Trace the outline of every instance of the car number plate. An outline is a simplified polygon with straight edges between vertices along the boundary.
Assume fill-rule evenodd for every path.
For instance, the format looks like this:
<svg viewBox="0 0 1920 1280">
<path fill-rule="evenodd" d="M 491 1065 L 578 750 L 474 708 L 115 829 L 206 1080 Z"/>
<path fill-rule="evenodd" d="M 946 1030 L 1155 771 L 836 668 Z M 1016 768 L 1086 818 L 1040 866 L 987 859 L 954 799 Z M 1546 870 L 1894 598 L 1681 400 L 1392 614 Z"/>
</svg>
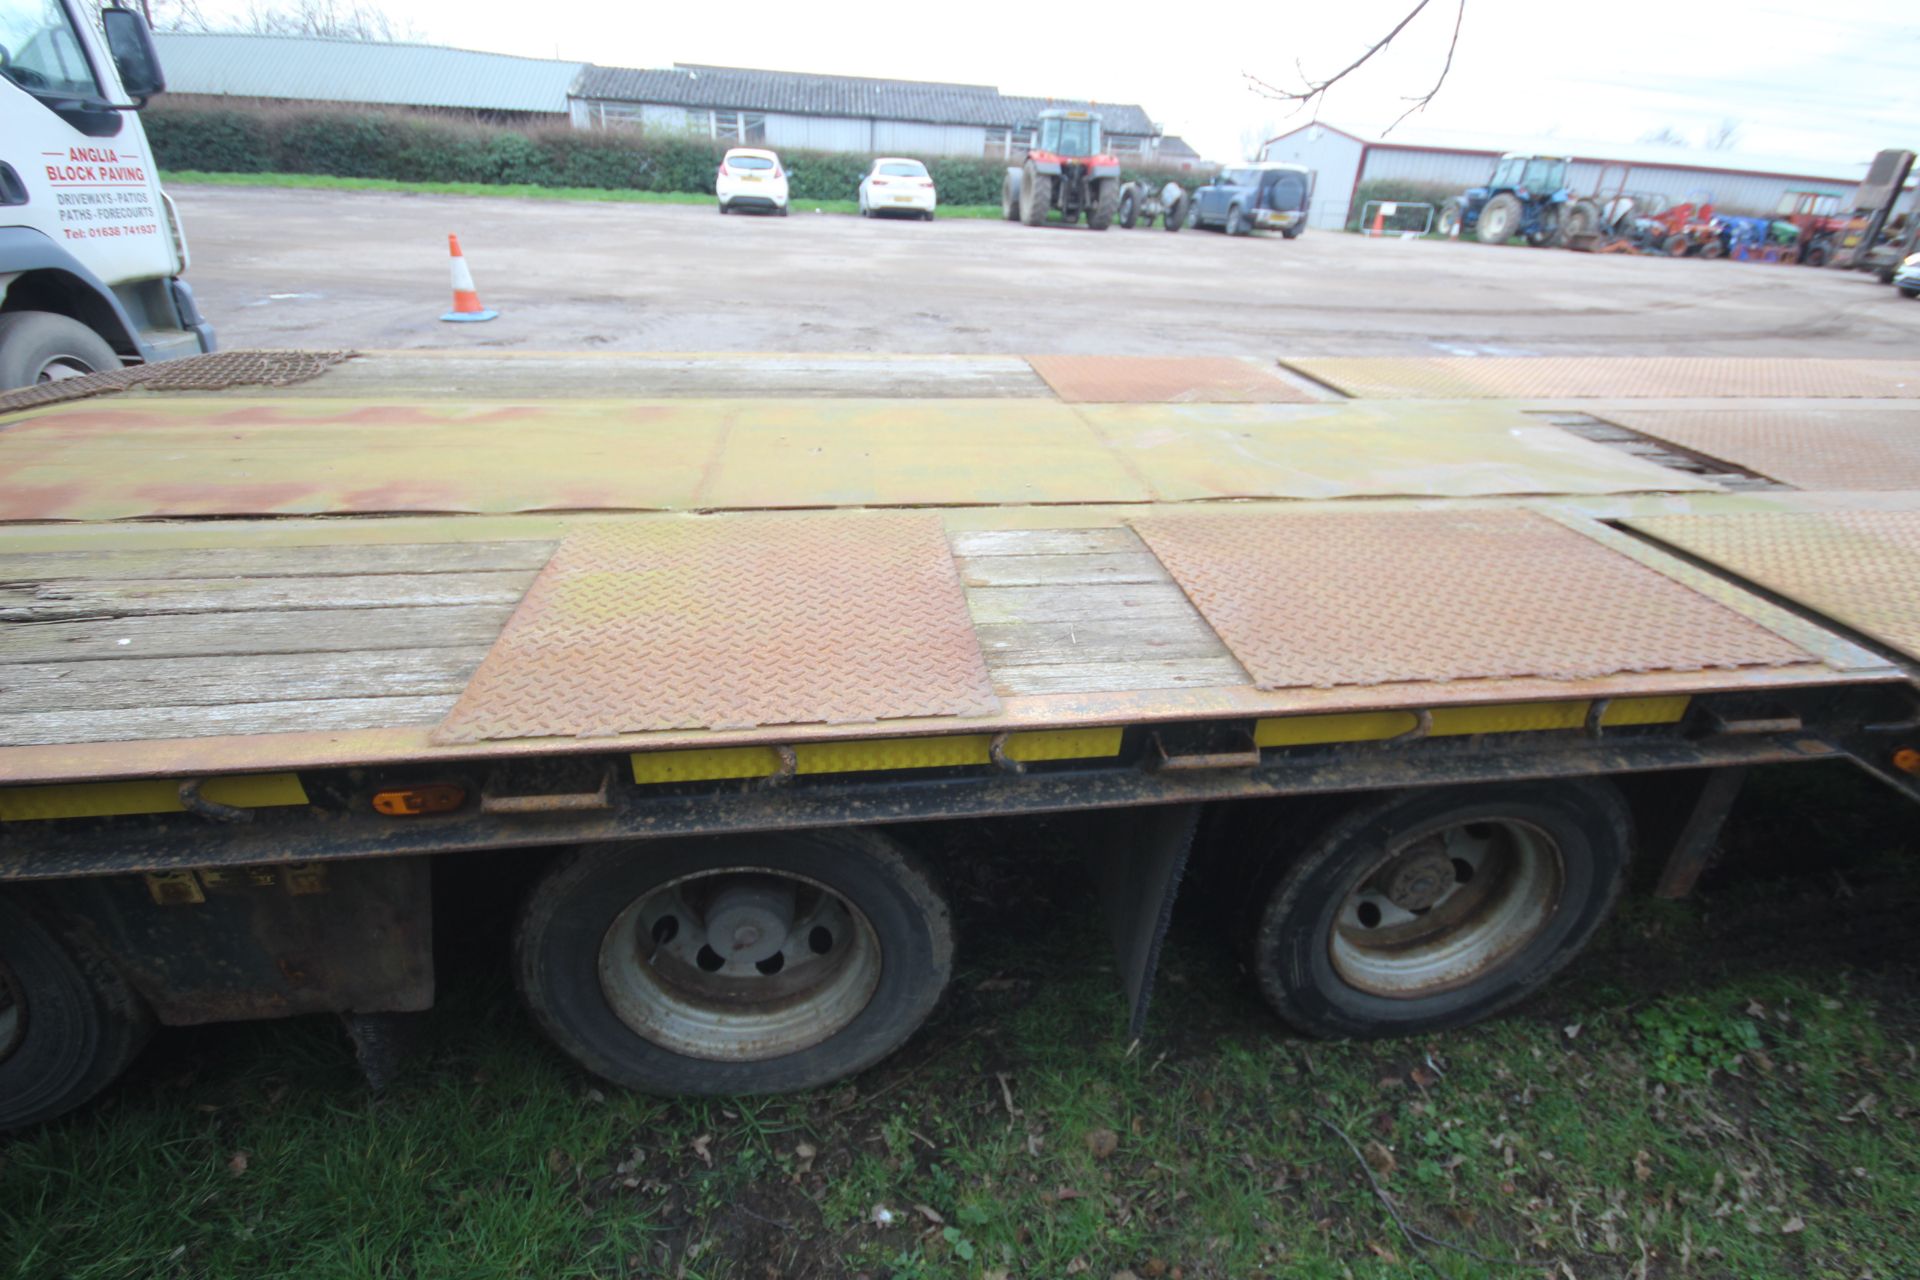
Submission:
<svg viewBox="0 0 1920 1280">
<path fill-rule="evenodd" d="M 897 195 L 892 198 L 897 202 L 911 202 L 914 198 L 910 195 Z"/>
</svg>

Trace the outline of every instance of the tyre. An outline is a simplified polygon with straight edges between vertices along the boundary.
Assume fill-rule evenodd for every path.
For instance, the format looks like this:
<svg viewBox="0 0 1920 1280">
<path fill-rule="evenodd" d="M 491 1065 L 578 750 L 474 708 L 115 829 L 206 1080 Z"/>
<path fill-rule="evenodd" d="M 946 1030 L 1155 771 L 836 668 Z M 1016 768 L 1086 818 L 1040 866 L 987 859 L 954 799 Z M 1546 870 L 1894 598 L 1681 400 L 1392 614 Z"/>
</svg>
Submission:
<svg viewBox="0 0 1920 1280">
<path fill-rule="evenodd" d="M 1297 222 L 1289 226 L 1282 228 L 1281 233 L 1285 240 L 1295 240 L 1305 231 L 1305 222 Z"/>
<path fill-rule="evenodd" d="M 1116 177 L 1093 180 L 1091 194 L 1092 200 L 1086 211 L 1087 223 L 1090 229 L 1100 231 L 1108 229 L 1114 221 L 1120 197 L 1120 183 Z"/>
<path fill-rule="evenodd" d="M 1600 213 L 1597 205 L 1588 200 L 1576 200 L 1566 206 L 1561 216 L 1562 240 L 1569 241 L 1596 233 L 1600 225 Z"/>
<path fill-rule="evenodd" d="M 1010 168 L 1003 178 L 1002 201 L 1002 212 L 1004 220 L 1017 222 L 1022 220 L 1021 182 L 1018 177 L 1019 171 Z"/>
<path fill-rule="evenodd" d="M 57 930 L 9 899 L 0 899 L 0 1132 L 52 1118 L 83 1104 L 118 1077 L 145 1043 L 153 1024 L 149 1011 L 104 953 L 82 935 Z"/>
<path fill-rule="evenodd" d="M 1030 226 L 1043 226 L 1053 201 L 1054 176 L 1037 174 L 1032 164 L 1028 164 L 1023 171 L 1020 194 L 1022 222 Z"/>
<path fill-rule="evenodd" d="M 1604 782 L 1529 782 L 1407 792 L 1362 806 L 1337 819 L 1295 857 L 1285 859 L 1263 884 L 1247 956 L 1265 998 L 1282 1020 L 1310 1036 L 1360 1038 L 1421 1033 L 1459 1027 L 1507 1008 L 1536 990 L 1567 964 L 1592 935 L 1618 897 L 1629 861 L 1631 835 L 1627 808 L 1616 789 Z"/>
<path fill-rule="evenodd" d="M 1706 259 L 1715 260 L 1726 256 L 1726 247 L 1723 241 L 1717 237 L 1707 241 L 1700 249 L 1699 256 Z"/>
<path fill-rule="evenodd" d="M 0 315 L 0 390 L 27 386 L 121 368 L 122 362 L 109 344 L 89 327 L 66 316 L 45 312 L 24 311 Z"/>
<path fill-rule="evenodd" d="M 789 206 L 784 204 L 778 207 L 776 211 L 776 216 L 783 218 L 789 216 Z"/>
<path fill-rule="evenodd" d="M 1242 236 L 1249 233 L 1250 227 L 1241 208 L 1238 204 L 1233 204 L 1228 208 L 1223 229 L 1228 236 Z"/>
<path fill-rule="evenodd" d="M 1184 192 L 1174 200 L 1166 210 L 1163 220 L 1164 229 L 1169 232 L 1176 232 L 1187 226 L 1191 226 L 1190 199 Z"/>
<path fill-rule="evenodd" d="M 858 213 L 860 217 L 870 219 L 873 215 L 864 195 L 858 201 Z"/>
<path fill-rule="evenodd" d="M 1671 257 L 1682 257 L 1686 255 L 1692 246 L 1691 238 L 1683 233 L 1675 233 L 1665 238 L 1661 246 L 1663 253 Z"/>
<path fill-rule="evenodd" d="M 1903 296 L 1909 299 L 1920 299 L 1920 286 L 1900 286 L 1899 291 Z"/>
<path fill-rule="evenodd" d="M 921 217 L 923 221 L 931 222 L 935 220 L 935 212 L 931 210 L 922 211 Z"/>
<path fill-rule="evenodd" d="M 1800 260 L 1804 265 L 1819 267 L 1825 265 L 1828 257 L 1827 245 L 1816 243 L 1805 251 Z"/>
<path fill-rule="evenodd" d="M 735 840 L 683 840 L 586 849 L 567 856 L 536 885 L 525 906 L 516 941 L 517 982 L 536 1019 L 558 1045 L 589 1070 L 613 1083 L 653 1093 L 721 1095 L 805 1090 L 865 1069 L 898 1048 L 932 1011 L 951 973 L 952 941 L 947 905 L 916 858 L 882 835 L 863 831 L 776 834 Z"/>
<path fill-rule="evenodd" d="M 1523 210 L 1519 199 L 1510 193 L 1503 193 L 1490 199 L 1482 209 L 1476 227 L 1476 237 L 1480 242 L 1490 244 L 1504 244 L 1520 231 Z"/>
<path fill-rule="evenodd" d="M 723 216 L 729 212 L 725 202 L 721 200 L 717 205 L 718 212 Z"/>
<path fill-rule="evenodd" d="M 1133 184 L 1126 184 L 1119 197 L 1116 218 L 1122 228 L 1129 230 L 1135 229 L 1139 221 L 1139 201 Z"/>
<path fill-rule="evenodd" d="M 1438 215 L 1436 229 L 1441 235 L 1452 236 L 1462 226 L 1463 210 L 1462 202 L 1456 199 L 1451 199 L 1443 203 Z"/>
</svg>

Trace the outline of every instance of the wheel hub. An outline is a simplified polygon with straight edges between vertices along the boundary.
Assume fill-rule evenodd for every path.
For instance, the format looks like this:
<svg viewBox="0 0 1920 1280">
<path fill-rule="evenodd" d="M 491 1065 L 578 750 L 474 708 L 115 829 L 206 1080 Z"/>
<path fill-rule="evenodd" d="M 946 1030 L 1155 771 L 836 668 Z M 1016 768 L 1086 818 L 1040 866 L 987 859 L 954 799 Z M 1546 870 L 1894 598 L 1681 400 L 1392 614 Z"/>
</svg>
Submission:
<svg viewBox="0 0 1920 1280">
<path fill-rule="evenodd" d="M 1410 912 L 1424 911 L 1436 905 L 1456 884 L 1455 866 L 1442 841 L 1431 839 L 1405 851 L 1385 867 L 1378 878 L 1384 894 L 1395 906 Z"/>
<path fill-rule="evenodd" d="M 782 951 L 792 928 L 796 896 L 791 882 L 767 880 L 732 884 L 718 893 L 708 908 L 705 921 L 710 946 L 740 963 L 759 963 Z"/>
</svg>

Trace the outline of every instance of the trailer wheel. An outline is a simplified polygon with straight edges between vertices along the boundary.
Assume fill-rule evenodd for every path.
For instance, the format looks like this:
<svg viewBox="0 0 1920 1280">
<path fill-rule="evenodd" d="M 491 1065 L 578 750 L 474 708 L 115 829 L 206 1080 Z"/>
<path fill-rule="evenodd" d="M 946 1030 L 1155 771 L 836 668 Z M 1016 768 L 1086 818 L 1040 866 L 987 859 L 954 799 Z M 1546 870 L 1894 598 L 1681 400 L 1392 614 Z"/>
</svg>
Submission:
<svg viewBox="0 0 1920 1280">
<path fill-rule="evenodd" d="M 867 1068 L 899 1047 L 929 1015 L 950 975 L 952 946 L 947 905 L 918 861 L 886 837 L 860 830 L 598 847 L 570 854 L 546 875 L 528 898 L 516 941 L 516 970 L 521 991 L 539 1023 L 561 1048 L 595 1074 L 618 1084 L 654 1093 L 718 1095 L 781 1092 L 811 1088 Z"/>
<path fill-rule="evenodd" d="M 1189 217 L 1190 203 L 1188 196 L 1183 191 L 1165 210 L 1163 220 L 1164 229 L 1169 232 L 1177 232 L 1186 226 L 1191 225 Z"/>
<path fill-rule="evenodd" d="M 77 1107 L 109 1085 L 131 1062 L 151 1032 L 151 1014 L 104 953 L 86 937 L 54 930 L 16 904 L 0 898 L 0 1132 L 49 1119 Z"/>
<path fill-rule="evenodd" d="M 0 389 L 29 386 L 120 368 L 123 364 L 110 345 L 89 327 L 66 316 L 45 312 L 22 311 L 0 316 Z"/>
<path fill-rule="evenodd" d="M 1122 189 L 1119 199 L 1116 217 L 1121 227 L 1128 230 L 1135 229 L 1139 222 L 1138 201 L 1134 184 L 1127 184 Z"/>
<path fill-rule="evenodd" d="M 1003 179 L 1002 202 L 1002 212 L 1004 220 L 1017 222 L 1022 220 L 1022 170 L 1014 168 L 1008 168 Z"/>
<path fill-rule="evenodd" d="M 1630 822 L 1624 801 L 1609 783 L 1576 781 L 1425 790 L 1401 794 L 1347 813 L 1268 877 L 1248 956 L 1263 994 L 1281 1019 L 1307 1034 L 1331 1038 L 1363 1038 L 1426 1032 L 1462 1026 L 1509 1007 L 1539 988 L 1572 959 L 1605 917 L 1620 893 L 1630 854 Z"/>
</svg>

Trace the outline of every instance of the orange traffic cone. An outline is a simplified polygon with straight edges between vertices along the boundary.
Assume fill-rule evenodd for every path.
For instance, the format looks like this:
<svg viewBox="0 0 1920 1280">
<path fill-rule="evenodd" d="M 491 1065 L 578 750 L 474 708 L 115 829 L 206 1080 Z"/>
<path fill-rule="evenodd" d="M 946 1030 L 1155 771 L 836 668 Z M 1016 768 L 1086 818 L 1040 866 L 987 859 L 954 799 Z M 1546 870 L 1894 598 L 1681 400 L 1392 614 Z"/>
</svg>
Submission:
<svg viewBox="0 0 1920 1280">
<path fill-rule="evenodd" d="M 484 308 L 477 293 L 471 273 L 464 258 L 457 235 L 449 234 L 453 296 L 453 309 L 440 317 L 443 322 L 473 322 L 488 321 L 497 317 L 498 312 Z"/>
</svg>

